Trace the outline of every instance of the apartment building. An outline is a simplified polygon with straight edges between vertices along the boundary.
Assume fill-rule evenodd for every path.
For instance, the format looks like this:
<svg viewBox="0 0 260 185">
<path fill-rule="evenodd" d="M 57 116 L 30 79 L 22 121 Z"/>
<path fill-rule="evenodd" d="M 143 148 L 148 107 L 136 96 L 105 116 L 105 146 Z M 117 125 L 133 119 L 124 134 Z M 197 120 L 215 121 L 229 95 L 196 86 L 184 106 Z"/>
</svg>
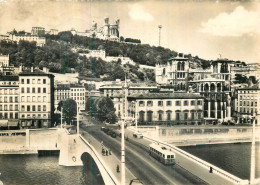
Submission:
<svg viewBox="0 0 260 185">
<path fill-rule="evenodd" d="M 52 120 L 54 112 L 54 77 L 52 74 L 48 74 L 48 71 L 44 70 L 44 72 L 42 71 L 31 68 L 31 71 L 24 71 L 19 74 L 19 92 L 20 106 L 19 108 L 20 112 L 19 116 L 21 128 L 38 128 L 49 127 L 53 126 Z"/>
</svg>

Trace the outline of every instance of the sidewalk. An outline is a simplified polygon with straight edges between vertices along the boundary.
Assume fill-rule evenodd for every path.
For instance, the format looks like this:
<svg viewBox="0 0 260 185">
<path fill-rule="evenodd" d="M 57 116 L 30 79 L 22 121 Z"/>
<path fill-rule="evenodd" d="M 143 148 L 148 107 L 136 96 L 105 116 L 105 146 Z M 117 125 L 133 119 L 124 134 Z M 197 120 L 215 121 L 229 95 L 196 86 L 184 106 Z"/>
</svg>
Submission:
<svg viewBox="0 0 260 185">
<path fill-rule="evenodd" d="M 100 142 L 85 131 L 84 131 L 81 133 L 84 138 L 94 147 L 96 151 L 100 151 L 101 156 L 105 163 L 110 169 L 113 174 L 114 172 L 114 176 L 118 179 L 118 182 L 121 182 L 121 163 L 120 159 L 118 159 L 114 154 L 113 156 L 113 152 L 110 156 L 108 152 L 108 156 L 104 155 L 103 156 L 101 152 L 102 150 L 102 146 Z M 136 177 L 129 171 L 127 167 L 125 172 L 126 176 L 126 181 L 125 179 L 126 185 L 130 185 L 129 184 L 132 179 L 136 179 Z M 116 168 L 117 164 L 118 164 L 120 168 L 120 172 L 118 173 L 116 172 Z M 104 149 L 108 151 L 110 151 L 105 147 L 107 146 L 103 146 Z"/>
</svg>

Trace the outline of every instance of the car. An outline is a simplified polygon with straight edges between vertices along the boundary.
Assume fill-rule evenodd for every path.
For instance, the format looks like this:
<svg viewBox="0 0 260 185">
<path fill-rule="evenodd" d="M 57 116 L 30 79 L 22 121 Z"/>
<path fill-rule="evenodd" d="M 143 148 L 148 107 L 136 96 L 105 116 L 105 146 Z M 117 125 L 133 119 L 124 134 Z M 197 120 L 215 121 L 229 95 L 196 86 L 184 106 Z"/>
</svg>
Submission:
<svg viewBox="0 0 260 185">
<path fill-rule="evenodd" d="M 133 137 L 137 138 L 141 138 L 139 139 L 143 138 L 143 137 L 142 133 L 136 132 L 133 134 Z"/>
<path fill-rule="evenodd" d="M 131 180 L 129 185 L 143 185 L 143 183 L 138 179 L 133 179 Z"/>
<path fill-rule="evenodd" d="M 105 128 L 103 129 L 104 133 L 107 133 L 109 130 L 109 128 Z"/>
<path fill-rule="evenodd" d="M 115 132 L 112 132 L 111 137 L 116 138 L 117 136 Z"/>
<path fill-rule="evenodd" d="M 113 131 L 110 131 L 106 132 L 106 134 L 111 136 L 112 132 Z"/>
</svg>

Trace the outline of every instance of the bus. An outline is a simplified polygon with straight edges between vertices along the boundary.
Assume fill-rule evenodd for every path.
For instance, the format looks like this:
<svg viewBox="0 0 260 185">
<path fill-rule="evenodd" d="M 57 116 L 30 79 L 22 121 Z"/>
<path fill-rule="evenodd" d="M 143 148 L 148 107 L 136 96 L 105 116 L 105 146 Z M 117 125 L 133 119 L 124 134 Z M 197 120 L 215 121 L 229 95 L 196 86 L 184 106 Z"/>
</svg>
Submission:
<svg viewBox="0 0 260 185">
<path fill-rule="evenodd" d="M 169 149 L 161 145 L 154 143 L 153 143 L 149 145 L 149 154 L 156 159 L 162 163 L 166 165 L 174 165 L 175 163 L 175 153 L 170 150 L 172 149 Z"/>
</svg>

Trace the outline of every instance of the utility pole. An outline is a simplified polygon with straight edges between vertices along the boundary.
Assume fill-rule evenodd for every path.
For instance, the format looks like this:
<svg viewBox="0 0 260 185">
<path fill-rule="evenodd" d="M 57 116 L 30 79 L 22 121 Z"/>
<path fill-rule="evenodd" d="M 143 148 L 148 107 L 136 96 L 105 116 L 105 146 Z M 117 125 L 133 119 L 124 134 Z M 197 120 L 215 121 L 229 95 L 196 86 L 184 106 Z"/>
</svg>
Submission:
<svg viewBox="0 0 260 185">
<path fill-rule="evenodd" d="M 79 105 L 77 105 L 77 134 L 79 134 Z"/>
<path fill-rule="evenodd" d="M 125 133 L 124 128 L 126 123 L 127 113 L 127 87 L 128 89 L 127 85 L 126 76 L 125 74 L 125 83 L 123 87 L 124 93 L 124 99 L 121 100 L 124 101 L 124 111 L 123 115 L 124 113 L 123 120 L 121 126 L 121 185 L 125 185 L 125 140 L 124 131 Z"/>
<path fill-rule="evenodd" d="M 63 118 L 62 111 L 63 113 L 63 108 L 61 106 L 61 129 L 62 127 L 62 116 Z"/>
<path fill-rule="evenodd" d="M 158 26 L 159 30 L 159 47 L 161 43 L 160 44 L 161 40 L 161 33 L 162 25 L 160 25 Z"/>
<path fill-rule="evenodd" d="M 250 168 L 251 166 L 250 171 L 250 184 L 253 184 L 253 182 L 255 178 L 255 122 L 257 114 L 256 113 L 253 121 L 252 135 L 252 139 L 251 152 L 251 163 Z"/>
</svg>

